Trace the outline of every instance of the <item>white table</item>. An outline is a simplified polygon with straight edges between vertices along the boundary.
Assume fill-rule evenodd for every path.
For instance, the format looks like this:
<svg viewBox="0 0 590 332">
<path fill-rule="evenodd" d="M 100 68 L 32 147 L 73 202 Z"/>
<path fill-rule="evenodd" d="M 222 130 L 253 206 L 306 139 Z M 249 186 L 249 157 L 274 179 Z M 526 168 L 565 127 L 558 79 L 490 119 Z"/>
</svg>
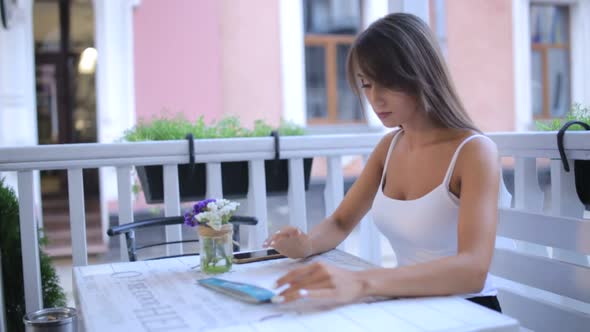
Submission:
<svg viewBox="0 0 590 332">
<path fill-rule="evenodd" d="M 243 331 L 255 332 L 270 331 L 397 331 L 519 331 L 518 321 L 458 297 L 438 297 L 414 299 L 399 299 L 375 302 L 359 303 L 326 310 L 311 310 L 303 302 L 282 305 L 266 304 L 248 304 L 199 286 L 196 281 L 207 276 L 194 267 L 198 260 L 197 256 L 152 261 L 130 262 L 88 266 L 73 268 L 76 305 L 86 331 Z M 226 279 L 249 282 L 268 287 L 287 270 L 308 262 L 320 260 L 351 269 L 366 269 L 372 265 L 337 249 L 303 262 L 296 260 L 285 259 L 234 266 L 231 272 L 218 276 Z"/>
</svg>

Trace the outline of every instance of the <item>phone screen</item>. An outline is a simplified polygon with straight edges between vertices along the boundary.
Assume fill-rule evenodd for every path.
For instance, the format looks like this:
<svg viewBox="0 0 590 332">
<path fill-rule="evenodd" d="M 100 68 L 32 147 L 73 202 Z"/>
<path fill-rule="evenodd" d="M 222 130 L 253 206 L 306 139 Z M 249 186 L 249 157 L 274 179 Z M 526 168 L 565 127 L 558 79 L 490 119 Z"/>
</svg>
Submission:
<svg viewBox="0 0 590 332">
<path fill-rule="evenodd" d="M 237 253 L 233 255 L 234 262 L 239 263 L 251 262 L 263 260 L 273 259 L 286 257 L 282 255 L 274 249 L 266 249 L 264 250 L 260 250 L 249 252 Z"/>
</svg>

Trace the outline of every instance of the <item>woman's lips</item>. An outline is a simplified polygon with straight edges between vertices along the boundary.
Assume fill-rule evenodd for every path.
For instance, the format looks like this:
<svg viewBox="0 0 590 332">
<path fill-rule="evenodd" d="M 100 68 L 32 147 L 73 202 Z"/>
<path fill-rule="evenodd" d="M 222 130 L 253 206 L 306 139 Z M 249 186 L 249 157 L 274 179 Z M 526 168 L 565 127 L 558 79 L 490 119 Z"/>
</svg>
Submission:
<svg viewBox="0 0 590 332">
<path fill-rule="evenodd" d="M 387 117 L 393 113 L 391 112 L 377 112 L 377 116 L 381 119 L 383 119 Z"/>
</svg>

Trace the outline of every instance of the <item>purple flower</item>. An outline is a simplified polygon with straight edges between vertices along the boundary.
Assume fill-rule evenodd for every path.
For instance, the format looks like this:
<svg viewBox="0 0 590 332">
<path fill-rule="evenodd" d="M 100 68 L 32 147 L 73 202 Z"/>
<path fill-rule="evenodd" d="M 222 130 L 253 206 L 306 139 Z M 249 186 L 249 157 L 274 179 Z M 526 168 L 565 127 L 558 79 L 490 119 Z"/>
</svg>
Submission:
<svg viewBox="0 0 590 332">
<path fill-rule="evenodd" d="M 193 227 L 197 225 L 199 223 L 195 220 L 195 216 L 196 216 L 200 213 L 205 211 L 207 207 L 208 204 L 212 202 L 216 202 L 216 199 L 206 199 L 193 204 L 193 209 L 194 210 L 185 212 L 184 217 L 184 224 L 188 226 Z"/>
<path fill-rule="evenodd" d="M 184 221 L 185 225 L 192 227 L 196 226 L 195 225 L 194 219 L 194 215 L 192 212 L 188 211 L 184 213 Z"/>
<path fill-rule="evenodd" d="M 216 200 L 214 199 L 207 199 L 200 201 L 193 205 L 193 214 L 196 215 L 197 215 L 205 210 L 208 204 L 212 202 L 216 202 Z"/>
</svg>

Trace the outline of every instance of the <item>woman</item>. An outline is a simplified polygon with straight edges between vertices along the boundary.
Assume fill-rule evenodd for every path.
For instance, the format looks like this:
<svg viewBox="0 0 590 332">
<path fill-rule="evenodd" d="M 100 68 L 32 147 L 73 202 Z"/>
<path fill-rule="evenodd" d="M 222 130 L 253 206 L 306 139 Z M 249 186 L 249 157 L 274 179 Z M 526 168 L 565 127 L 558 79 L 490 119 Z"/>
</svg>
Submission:
<svg viewBox="0 0 590 332">
<path fill-rule="evenodd" d="M 278 280 L 277 286 L 291 285 L 276 298 L 276 302 L 289 302 L 303 297 L 327 299 L 335 303 L 348 303 L 367 296 L 409 297 L 420 296 L 459 295 L 497 311 L 501 311 L 496 296 L 497 292 L 487 276 L 494 248 L 500 175 L 497 148 L 491 140 L 480 133 L 464 110 L 434 38 L 428 27 L 418 18 L 410 14 L 395 13 L 378 20 L 358 36 L 351 48 L 347 62 L 348 80 L 357 95 L 363 93 L 384 125 L 389 128 L 401 127 L 388 134 L 378 143 L 361 174 L 334 213 L 306 234 L 293 227 L 285 227 L 265 241 L 264 246 L 274 248 L 290 258 L 303 258 L 333 249 L 347 237 L 370 208 L 378 229 L 389 239 L 398 259 L 397 268 L 378 268 L 361 271 L 348 271 L 326 264 L 316 263 L 292 271 Z"/>
</svg>

